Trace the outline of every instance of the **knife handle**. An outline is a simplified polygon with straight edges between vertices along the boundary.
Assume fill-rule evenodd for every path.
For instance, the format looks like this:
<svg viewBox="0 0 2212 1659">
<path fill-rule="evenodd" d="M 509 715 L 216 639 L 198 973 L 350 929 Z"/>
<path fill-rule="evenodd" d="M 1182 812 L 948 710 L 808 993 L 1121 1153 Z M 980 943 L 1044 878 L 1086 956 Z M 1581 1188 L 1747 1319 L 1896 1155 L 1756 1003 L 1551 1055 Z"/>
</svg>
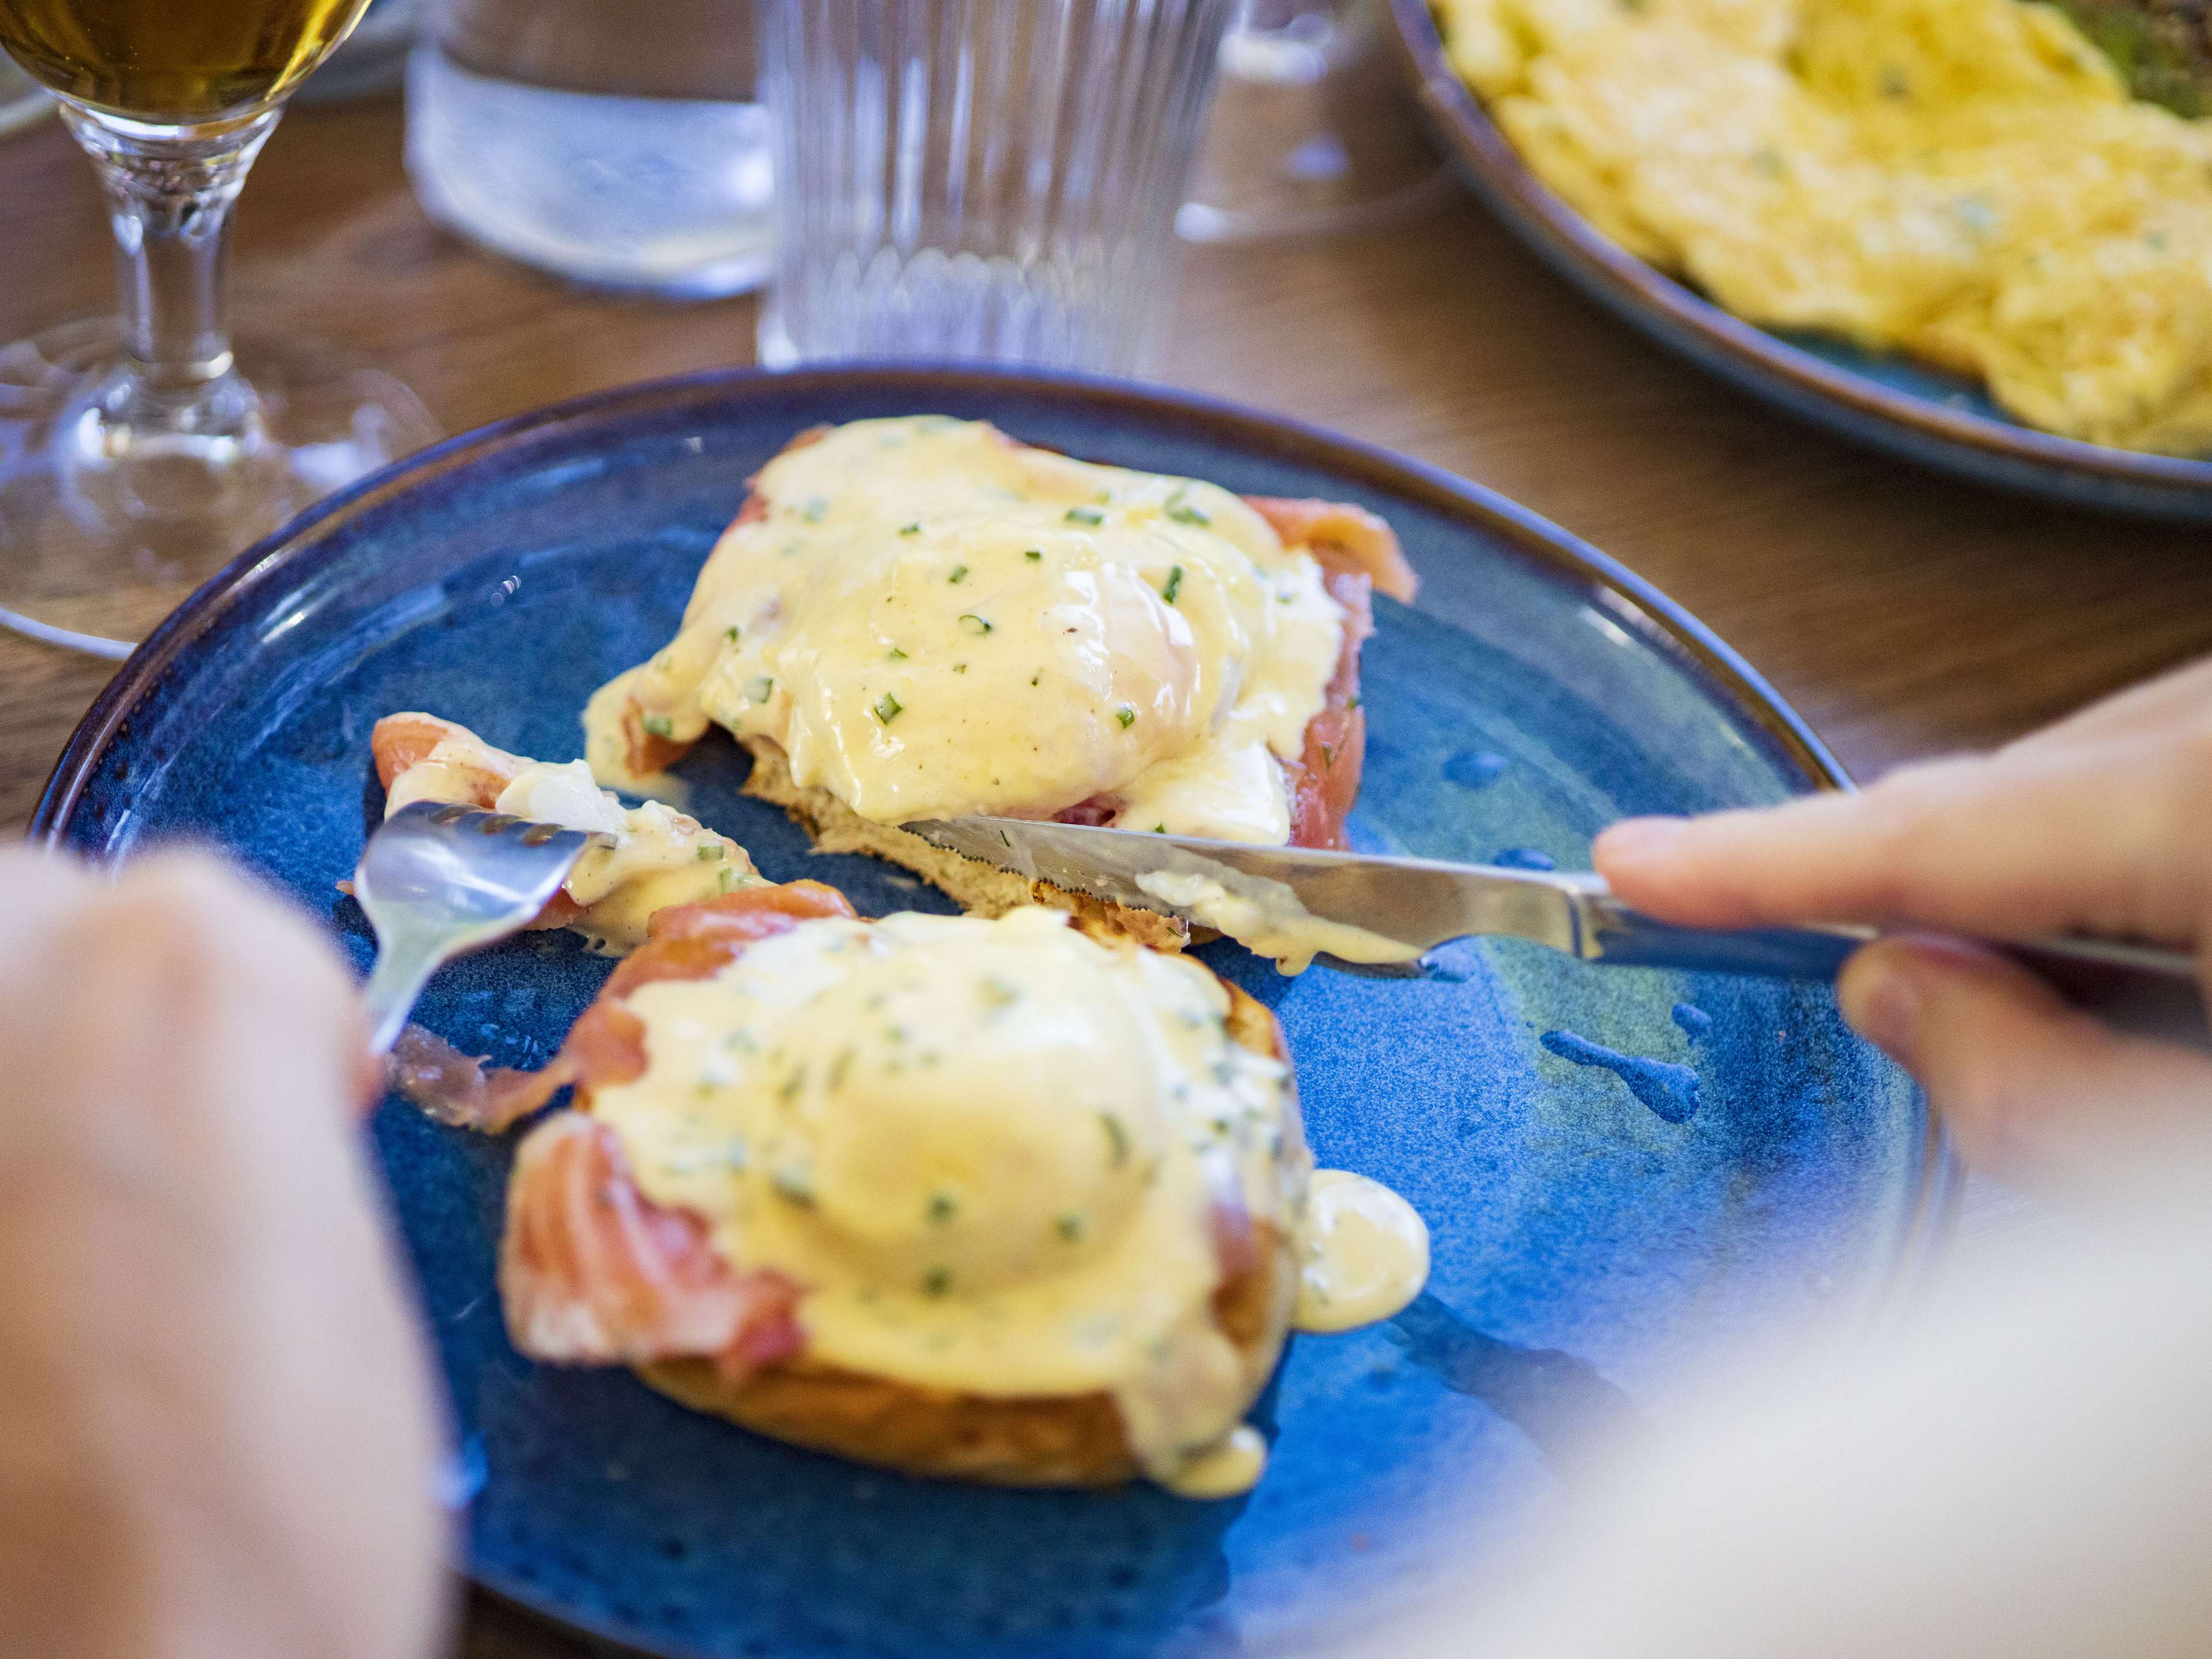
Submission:
<svg viewBox="0 0 2212 1659">
<path fill-rule="evenodd" d="M 2019 961 L 2075 1006 L 2129 1031 L 2212 1050 L 2212 1036 L 2195 957 L 2182 951 L 2096 939 L 2057 938 L 2018 944 L 1983 943 Z M 1605 896 L 1595 896 L 1589 908 L 1589 955 L 1602 963 L 1813 981 L 1832 981 L 1853 951 L 1878 935 L 1864 928 L 1778 928 L 1727 931 L 1680 927 L 1656 921 Z"/>
</svg>

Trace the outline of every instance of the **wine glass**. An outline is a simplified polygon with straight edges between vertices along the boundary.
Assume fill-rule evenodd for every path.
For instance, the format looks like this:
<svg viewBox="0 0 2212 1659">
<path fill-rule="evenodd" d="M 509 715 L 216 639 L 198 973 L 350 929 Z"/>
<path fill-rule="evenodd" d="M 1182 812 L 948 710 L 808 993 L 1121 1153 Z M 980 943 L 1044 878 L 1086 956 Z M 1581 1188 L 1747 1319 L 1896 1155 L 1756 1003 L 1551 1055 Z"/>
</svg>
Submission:
<svg viewBox="0 0 2212 1659">
<path fill-rule="evenodd" d="M 1445 181 L 1438 159 L 1419 131 L 1383 40 L 1377 0 L 1243 0 L 1238 18 L 1224 40 L 1215 112 L 1190 192 L 1176 217 L 1176 232 L 1188 241 L 1233 241 L 1324 234 L 1354 228 L 1413 209 L 1443 194 Z"/>
<path fill-rule="evenodd" d="M 319 497 L 436 435 L 422 405 L 398 382 L 314 342 L 248 341 L 245 371 L 236 366 L 222 307 L 230 209 L 287 96 L 349 33 L 368 0 L 0 0 L 0 47 L 58 97 L 61 118 L 94 163 L 118 250 L 120 316 L 67 324 L 0 349 L 0 624 L 56 643 L 117 658 L 213 570 Z"/>
</svg>

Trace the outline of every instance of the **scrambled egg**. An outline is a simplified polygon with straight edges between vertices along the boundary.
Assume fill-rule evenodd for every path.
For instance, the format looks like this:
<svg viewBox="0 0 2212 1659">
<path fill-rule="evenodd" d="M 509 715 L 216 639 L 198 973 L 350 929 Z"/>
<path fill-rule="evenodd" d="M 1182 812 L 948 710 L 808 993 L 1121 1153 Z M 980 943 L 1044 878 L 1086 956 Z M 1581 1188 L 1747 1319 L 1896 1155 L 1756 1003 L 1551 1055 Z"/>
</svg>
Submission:
<svg viewBox="0 0 2212 1659">
<path fill-rule="evenodd" d="M 1643 258 L 1689 278 L 1729 310 L 1765 326 L 1827 332 L 1984 379 L 1997 403 L 2023 422 L 2097 443 L 2180 455 L 2212 452 L 2212 124 L 2130 100 L 2116 71 L 2057 9 L 2021 0 L 1434 0 L 1452 61 L 1538 174 L 1606 235 Z"/>
</svg>

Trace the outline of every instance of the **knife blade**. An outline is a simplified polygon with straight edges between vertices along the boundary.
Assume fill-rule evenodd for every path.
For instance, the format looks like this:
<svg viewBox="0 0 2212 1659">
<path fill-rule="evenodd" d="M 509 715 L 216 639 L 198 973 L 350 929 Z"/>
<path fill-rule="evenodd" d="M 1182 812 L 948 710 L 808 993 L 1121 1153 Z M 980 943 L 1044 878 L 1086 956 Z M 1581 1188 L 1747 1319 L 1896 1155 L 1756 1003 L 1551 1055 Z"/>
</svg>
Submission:
<svg viewBox="0 0 2212 1659">
<path fill-rule="evenodd" d="M 1226 933 L 1271 956 L 1282 945 L 1337 969 L 1397 976 L 1421 975 L 1434 947 L 1467 936 L 1520 938 L 1588 962 L 1815 981 L 1832 980 L 1854 950 L 1878 936 L 1875 928 L 1851 926 L 1726 930 L 1677 927 L 1624 905 L 1595 873 L 1536 871 L 1407 857 L 1261 845 L 1048 822 L 973 817 L 909 823 L 903 827 L 935 845 L 1022 876 L 1118 904 L 1158 911 Z M 2130 1029 L 2211 1047 L 2193 956 L 2130 942 L 2049 937 L 2023 943 L 1993 944 L 2039 973 L 2072 1000 Z"/>
</svg>

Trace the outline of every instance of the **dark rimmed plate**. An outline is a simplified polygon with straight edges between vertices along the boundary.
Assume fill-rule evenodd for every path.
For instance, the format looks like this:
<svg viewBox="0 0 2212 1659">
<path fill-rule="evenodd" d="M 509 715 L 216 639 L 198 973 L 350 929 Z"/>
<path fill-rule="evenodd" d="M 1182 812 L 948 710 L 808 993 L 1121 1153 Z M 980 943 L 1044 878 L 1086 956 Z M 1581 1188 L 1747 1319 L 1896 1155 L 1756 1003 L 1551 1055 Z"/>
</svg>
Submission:
<svg viewBox="0 0 2212 1659">
<path fill-rule="evenodd" d="M 2168 457 L 2105 447 L 2048 434 L 2011 420 L 1974 384 L 1896 356 L 1870 354 L 1824 336 L 1773 333 L 1739 319 L 1612 242 L 1538 179 L 1449 64 L 1427 0 L 1387 0 L 1392 35 L 1428 122 L 1471 190 L 1547 263 L 1607 308 L 1703 368 L 1804 418 L 1906 459 L 1971 479 L 2078 506 L 2177 519 L 2212 520 L 2212 459 Z"/>
<path fill-rule="evenodd" d="M 1288 1030 L 1318 1155 L 1389 1181 L 1430 1218 L 1437 1258 L 1430 1291 L 1401 1317 L 1364 1334 L 1298 1340 L 1262 1406 L 1274 1467 L 1249 1499 L 1192 1504 L 1147 1489 L 1107 1494 L 1006 1493 L 909 1480 L 774 1444 L 679 1408 L 625 1375 L 533 1366 L 507 1344 L 491 1279 L 507 1149 L 386 1104 L 374 1128 L 480 1488 L 467 1531 L 473 1573 L 492 1589 L 580 1628 L 659 1653 L 720 1656 L 1121 1656 L 1259 1650 L 1357 1617 L 1517 1525 L 1583 1437 L 1639 1413 L 1686 1355 L 1759 1320 L 1881 1305 L 1948 1214 L 1949 1167 L 1915 1093 L 1843 1027 L 1826 992 L 1712 977 L 1583 969 L 1529 947 L 1461 948 L 1450 981 L 1393 984 L 1316 972 L 1289 981 L 1226 945 L 1212 960 L 1275 1006 Z M 1366 660 L 1371 769 L 1353 828 L 1364 844 L 1425 854 L 1583 862 L 1592 831 L 1620 812 L 1770 800 L 1841 781 L 1809 733 L 1725 647 L 1629 573 L 1504 500 L 1431 470 L 1294 424 L 1182 396 L 1074 379 L 869 368 L 702 377 L 615 392 L 460 437 L 354 488 L 253 550 L 199 593 L 129 662 L 72 739 L 39 810 L 38 832 L 103 860 L 184 835 L 223 842 L 320 916 L 365 964 L 362 919 L 331 887 L 354 866 L 374 793 L 366 741 L 377 715 L 419 706 L 471 723 L 495 742 L 556 759 L 579 751 L 575 712 L 592 687 L 662 643 L 750 472 L 811 423 L 921 409 L 990 416 L 1020 436 L 1094 458 L 1205 476 L 1249 492 L 1350 499 L 1389 516 L 1427 582 L 1418 610 L 1385 604 Z M 542 1060 L 607 971 L 566 936 L 532 935 L 448 969 L 421 1010 L 434 1030 L 508 1064 Z M 696 811 L 748 843 L 769 875 L 835 880 L 866 910 L 943 907 L 934 895 L 860 858 L 813 859 L 781 814 L 738 796 L 739 751 L 713 742 L 684 763 Z M 1543 1040 L 1564 1031 L 1624 1057 L 1611 1069 L 1574 1044 Z"/>
</svg>

